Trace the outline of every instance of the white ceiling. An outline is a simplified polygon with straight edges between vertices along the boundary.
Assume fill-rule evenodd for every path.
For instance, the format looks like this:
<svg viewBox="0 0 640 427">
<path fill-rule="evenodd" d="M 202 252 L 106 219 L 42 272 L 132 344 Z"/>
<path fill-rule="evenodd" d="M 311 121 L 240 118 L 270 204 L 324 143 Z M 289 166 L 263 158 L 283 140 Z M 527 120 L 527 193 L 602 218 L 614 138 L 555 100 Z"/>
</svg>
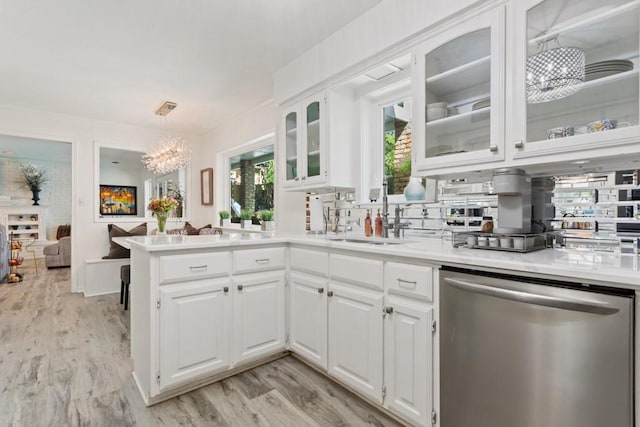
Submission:
<svg viewBox="0 0 640 427">
<path fill-rule="evenodd" d="M 164 100 L 178 102 L 178 108 L 168 116 L 166 126 L 176 131 L 200 134 L 273 97 L 272 73 L 383 0 L 59 0 L 55 1 L 21 0 L 2 0 L 0 4 L 0 103 L 150 127 L 163 127 L 163 120 L 153 114 Z"/>
</svg>

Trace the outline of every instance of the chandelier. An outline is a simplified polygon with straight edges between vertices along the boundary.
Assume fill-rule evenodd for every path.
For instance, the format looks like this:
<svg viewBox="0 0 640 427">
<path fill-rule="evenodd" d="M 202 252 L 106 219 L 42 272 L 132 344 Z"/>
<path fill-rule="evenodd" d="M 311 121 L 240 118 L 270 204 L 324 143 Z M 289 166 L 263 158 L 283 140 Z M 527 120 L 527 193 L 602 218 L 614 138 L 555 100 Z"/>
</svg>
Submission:
<svg viewBox="0 0 640 427">
<path fill-rule="evenodd" d="M 166 174 L 185 166 L 190 160 L 191 150 L 187 141 L 180 137 L 167 136 L 162 138 L 159 142 L 152 146 L 150 150 L 142 156 L 142 162 L 148 170 L 156 174 Z M 166 116 L 177 107 L 177 103 L 166 101 L 156 110 L 155 114 L 164 117 L 166 121 Z"/>
<path fill-rule="evenodd" d="M 580 89 L 585 77 L 585 55 L 583 49 L 561 46 L 555 38 L 558 47 L 547 49 L 548 41 L 542 42 L 539 47 L 544 50 L 527 58 L 527 103 L 541 103 L 559 99 L 572 95 Z"/>
<path fill-rule="evenodd" d="M 189 145 L 186 140 L 180 137 L 169 136 L 163 138 L 150 149 L 147 153 L 142 156 L 142 161 L 146 168 L 156 174 L 166 174 L 185 166 L 190 161 L 191 151 Z"/>
</svg>

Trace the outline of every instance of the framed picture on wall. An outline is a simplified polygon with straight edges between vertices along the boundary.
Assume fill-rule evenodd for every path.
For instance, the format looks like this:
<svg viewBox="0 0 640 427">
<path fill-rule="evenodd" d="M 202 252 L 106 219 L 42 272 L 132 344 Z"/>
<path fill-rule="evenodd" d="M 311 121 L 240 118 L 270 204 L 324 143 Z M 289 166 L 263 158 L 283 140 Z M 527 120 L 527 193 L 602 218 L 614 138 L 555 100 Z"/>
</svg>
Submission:
<svg viewBox="0 0 640 427">
<path fill-rule="evenodd" d="M 133 186 L 100 185 L 100 215 L 110 215 L 114 216 L 125 215 L 137 216 L 137 187 Z"/>
<path fill-rule="evenodd" d="M 207 168 L 201 170 L 201 205 L 213 205 L 213 168 Z"/>
</svg>

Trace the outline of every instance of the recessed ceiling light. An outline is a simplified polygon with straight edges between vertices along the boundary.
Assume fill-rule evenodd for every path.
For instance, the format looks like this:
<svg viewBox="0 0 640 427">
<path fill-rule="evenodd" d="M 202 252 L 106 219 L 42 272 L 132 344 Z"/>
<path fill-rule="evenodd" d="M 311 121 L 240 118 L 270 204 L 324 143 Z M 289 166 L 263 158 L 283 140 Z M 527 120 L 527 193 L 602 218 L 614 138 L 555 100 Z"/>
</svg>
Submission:
<svg viewBox="0 0 640 427">
<path fill-rule="evenodd" d="M 590 160 L 578 160 L 570 162 L 572 164 L 580 165 L 585 164 L 590 162 Z"/>
</svg>

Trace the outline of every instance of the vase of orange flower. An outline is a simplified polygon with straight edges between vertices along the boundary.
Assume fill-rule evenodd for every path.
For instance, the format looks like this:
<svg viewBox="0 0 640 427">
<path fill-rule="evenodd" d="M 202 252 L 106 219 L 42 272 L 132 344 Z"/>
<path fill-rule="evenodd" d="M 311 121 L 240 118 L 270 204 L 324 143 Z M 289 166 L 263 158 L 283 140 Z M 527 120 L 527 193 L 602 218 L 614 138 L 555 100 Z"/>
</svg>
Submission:
<svg viewBox="0 0 640 427">
<path fill-rule="evenodd" d="M 147 207 L 147 208 L 157 220 L 158 226 L 158 234 L 166 234 L 165 227 L 169 212 L 176 208 L 178 204 L 177 200 L 172 197 L 164 196 L 159 198 L 155 197 L 151 199 Z"/>
</svg>

